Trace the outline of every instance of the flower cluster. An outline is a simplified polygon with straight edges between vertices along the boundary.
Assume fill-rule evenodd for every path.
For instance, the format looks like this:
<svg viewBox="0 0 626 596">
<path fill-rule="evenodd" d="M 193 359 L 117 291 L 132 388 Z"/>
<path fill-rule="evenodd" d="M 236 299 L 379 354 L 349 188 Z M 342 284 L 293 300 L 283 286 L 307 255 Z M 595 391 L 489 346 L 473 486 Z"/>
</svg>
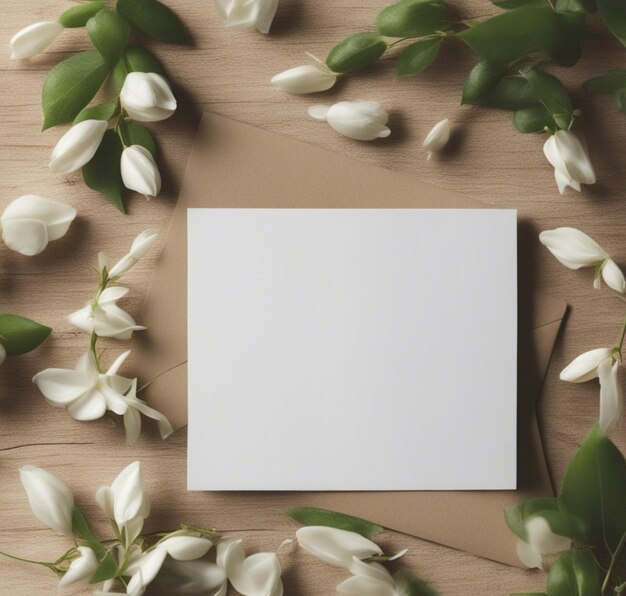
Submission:
<svg viewBox="0 0 626 596">
<path fill-rule="evenodd" d="M 241 538 L 222 536 L 214 530 L 184 524 L 176 531 L 142 535 L 144 524 L 150 513 L 150 501 L 144 484 L 139 461 L 129 465 L 118 475 L 110 486 L 103 486 L 96 492 L 96 501 L 109 521 L 115 538 L 101 541 L 93 534 L 83 513 L 75 504 L 72 493 L 63 481 L 44 469 L 28 465 L 19 471 L 33 514 L 44 524 L 59 533 L 73 538 L 77 544 L 53 562 L 37 562 L 3 553 L 7 557 L 45 566 L 55 572 L 59 578 L 59 590 L 81 582 L 103 585 L 93 593 L 97 596 L 120 594 L 141 596 L 150 585 L 168 594 L 201 594 L 209 596 L 226 596 L 229 581 L 239 593 L 245 596 L 283 596 L 280 564 L 276 553 L 258 553 L 246 558 Z"/>
<path fill-rule="evenodd" d="M 49 74 L 44 84 L 42 98 L 44 129 L 73 122 L 73 126 L 58 141 L 52 152 L 49 167 L 54 173 L 70 173 L 82 169 L 83 177 L 89 187 L 102 193 L 124 213 L 123 193 L 125 188 L 150 197 L 158 196 L 161 188 L 161 176 L 155 160 L 156 146 L 149 130 L 141 124 L 166 120 L 176 111 L 177 103 L 160 63 L 147 49 L 130 43 L 134 31 L 163 42 L 185 44 L 192 42 L 189 33 L 176 14 L 158 0 L 145 0 L 139 9 L 133 0 L 117 0 L 115 9 L 109 9 L 101 0 L 89 0 L 63 12 L 57 21 L 39 22 L 22 29 L 11 39 L 12 59 L 27 59 L 46 49 L 65 28 L 85 28 L 95 50 L 77 53 L 58 64 Z M 110 75 L 113 80 L 114 97 L 105 103 L 88 106 Z"/>
<path fill-rule="evenodd" d="M 100 336 L 122 340 L 130 339 L 134 331 L 143 330 L 132 317 L 117 305 L 117 301 L 127 295 L 128 289 L 114 284 L 145 255 L 156 238 L 156 232 L 148 230 L 138 235 L 133 242 L 130 251 L 109 269 L 104 252 L 98 255 L 98 287 L 94 298 L 83 308 L 69 315 L 68 320 L 73 326 L 90 335 L 90 349 L 78 361 L 74 369 L 49 368 L 40 372 L 32 379 L 48 402 L 57 407 L 66 408 L 73 418 L 83 421 L 96 420 L 109 412 L 123 417 L 128 443 L 134 443 L 140 435 L 142 414 L 157 421 L 162 437 L 167 437 L 173 430 L 167 418 L 138 397 L 137 379 L 126 378 L 117 373 L 131 351 L 122 353 L 105 372 L 102 368 L 102 355 L 97 350 L 97 341 Z"/>
<path fill-rule="evenodd" d="M 617 345 L 593 349 L 582 354 L 573 360 L 560 374 L 561 381 L 580 383 L 598 378 L 600 383 L 600 410 L 599 421 L 601 429 L 606 433 L 612 432 L 617 428 L 623 412 L 623 393 L 618 378 L 618 372 L 623 360 L 622 352 L 624 345 L 626 330 L 625 321 Z M 599 289 L 603 279 L 608 287 L 622 296 L 626 293 L 626 280 L 623 272 L 605 250 L 594 240 L 578 229 L 564 227 L 540 233 L 540 240 L 563 265 L 571 269 L 594 268 L 594 288 Z"/>
</svg>

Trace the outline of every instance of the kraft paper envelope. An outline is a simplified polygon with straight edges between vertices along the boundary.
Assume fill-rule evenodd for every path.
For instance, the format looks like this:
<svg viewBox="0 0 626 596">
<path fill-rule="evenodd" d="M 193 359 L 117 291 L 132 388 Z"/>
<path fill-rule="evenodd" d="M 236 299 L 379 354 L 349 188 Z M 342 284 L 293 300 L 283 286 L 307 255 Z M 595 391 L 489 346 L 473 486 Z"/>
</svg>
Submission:
<svg viewBox="0 0 626 596">
<path fill-rule="evenodd" d="M 144 395 L 150 404 L 166 414 L 177 429 L 187 422 L 186 369 L 187 336 L 186 331 L 186 216 L 188 207 L 354 208 L 420 208 L 485 208 L 481 202 L 438 189 L 411 178 L 212 114 L 203 115 L 179 198 L 139 320 L 149 331 L 134 336 L 134 360 L 144 379 L 154 379 Z M 229 528 L 229 509 L 238 508 L 237 522 L 259 528 L 264 516 L 286 507 L 304 505 L 322 507 L 356 515 L 398 531 L 516 566 L 515 540 L 504 522 L 503 508 L 525 498 L 554 494 L 535 414 L 535 405 L 566 306 L 562 301 L 533 293 L 520 283 L 518 391 L 518 491 L 429 492 L 206 493 L 216 527 Z M 472 346 L 459 346 L 455 353 L 458 358 Z M 455 364 L 451 359 L 451 375 Z"/>
</svg>

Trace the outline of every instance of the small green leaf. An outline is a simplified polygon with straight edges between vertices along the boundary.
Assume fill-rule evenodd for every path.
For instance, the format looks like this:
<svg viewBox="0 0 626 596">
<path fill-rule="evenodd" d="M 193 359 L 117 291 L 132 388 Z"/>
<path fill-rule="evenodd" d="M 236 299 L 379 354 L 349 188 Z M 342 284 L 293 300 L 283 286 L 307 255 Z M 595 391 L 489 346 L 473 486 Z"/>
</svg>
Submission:
<svg viewBox="0 0 626 596">
<path fill-rule="evenodd" d="M 52 330 L 51 328 L 26 318 L 17 315 L 9 314 L 0 314 L 0 342 L 5 349 L 7 354 L 13 356 L 20 355 L 32 351 L 42 343 L 50 334 Z"/>
<path fill-rule="evenodd" d="M 96 153 L 90 162 L 84 166 L 82 170 L 84 180 L 88 187 L 105 195 L 121 212 L 125 213 L 123 201 L 124 186 L 121 175 L 120 164 L 123 147 L 120 139 L 114 130 L 109 129 L 105 134 Z"/>
<path fill-rule="evenodd" d="M 587 543 L 603 550 L 607 548 L 614 553 L 626 529 L 626 462 L 621 452 L 602 432 L 597 424 L 568 465 L 559 499 L 560 508 L 587 523 Z"/>
<path fill-rule="evenodd" d="M 562 553 L 550 567 L 547 583 L 547 591 L 550 596 L 601 596 L 602 592 L 601 581 L 597 566 L 590 552 L 581 550 L 570 550 Z"/>
<path fill-rule="evenodd" d="M 107 77 L 108 69 L 106 62 L 97 50 L 80 52 L 61 62 L 48 74 L 44 83 L 42 97 L 42 104 L 44 116 L 44 130 L 57 125 L 72 122 L 78 114 L 94 97 Z"/>
<path fill-rule="evenodd" d="M 622 0 L 597 0 L 597 9 L 600 16 L 609 30 L 622 44 L 626 45 L 626 3 Z"/>
<path fill-rule="evenodd" d="M 530 6 L 511 10 L 482 21 L 457 35 L 484 60 L 499 63 L 510 63 L 521 58 L 537 53 L 546 55 L 559 65 L 566 66 L 573 66 L 580 59 L 583 28 L 583 20 L 577 15 L 565 15 L 556 13 L 550 8 Z"/>
<path fill-rule="evenodd" d="M 614 69 L 603 75 L 587 80 L 583 85 L 584 90 L 588 93 L 593 94 L 606 94 L 611 95 L 621 89 L 626 89 L 626 70 Z"/>
<path fill-rule="evenodd" d="M 542 105 L 525 108 L 515 111 L 513 115 L 513 124 L 517 131 L 524 133 L 544 133 L 546 129 L 555 130 L 558 128 L 552 117 Z"/>
<path fill-rule="evenodd" d="M 75 506 L 72 511 L 72 529 L 74 533 L 85 541 L 92 549 L 98 558 L 101 559 L 105 556 L 106 550 L 104 546 L 95 536 L 91 530 L 85 516 L 79 508 Z"/>
<path fill-rule="evenodd" d="M 512 76 L 506 76 L 491 89 L 478 98 L 473 102 L 477 105 L 515 111 L 539 105 L 539 103 L 527 80 L 517 75 Z"/>
<path fill-rule="evenodd" d="M 435 39 L 427 39 L 420 41 L 414 43 L 405 48 L 399 57 L 396 69 L 397 76 L 401 77 L 409 75 L 419 74 L 427 68 L 434 62 L 438 55 L 443 38 L 437 38 Z"/>
<path fill-rule="evenodd" d="M 568 130 L 570 128 L 574 118 L 572 104 L 568 94 L 562 83 L 554 76 L 543 72 L 535 68 L 533 68 L 521 74 L 528 82 L 533 92 L 539 101 L 545 108 L 560 129 Z"/>
<path fill-rule="evenodd" d="M 110 121 L 116 113 L 118 106 L 117 102 L 110 102 L 85 108 L 78 114 L 74 121 L 74 124 L 90 119 Z"/>
<path fill-rule="evenodd" d="M 479 61 L 473 68 L 465 81 L 461 103 L 464 104 L 475 104 L 499 82 L 500 82 L 508 69 L 508 65 L 499 64 L 486 61 Z"/>
<path fill-rule="evenodd" d="M 326 526 L 349 531 L 355 532 L 367 538 L 370 538 L 384 529 L 379 526 L 360 518 L 324 509 L 316 508 L 300 507 L 302 508 L 292 508 L 285 511 L 286 515 L 305 526 Z"/>
<path fill-rule="evenodd" d="M 550 6 L 548 0 L 490 0 L 495 5 L 505 9 L 514 9 L 522 7 L 531 6 L 537 6 L 548 7 Z"/>
<path fill-rule="evenodd" d="M 156 144 L 149 130 L 144 126 L 132 120 L 126 120 L 120 123 L 120 128 L 125 144 L 128 146 L 136 144 L 144 147 L 156 158 Z"/>
<path fill-rule="evenodd" d="M 626 89 L 621 89 L 616 91 L 614 95 L 614 100 L 617 107 L 622 113 L 626 114 Z"/>
<path fill-rule="evenodd" d="M 75 28 L 84 27 L 89 19 L 105 7 L 106 2 L 98 0 L 95 0 L 69 8 L 62 13 L 59 18 L 59 23 L 66 28 Z"/>
<path fill-rule="evenodd" d="M 401 38 L 410 38 L 423 36 L 448 28 L 449 24 L 446 19 L 447 9 L 446 5 L 438 0 L 403 0 L 384 9 L 377 17 L 377 30 L 380 35 Z"/>
<path fill-rule="evenodd" d="M 96 571 L 89 581 L 90 584 L 94 584 L 106 581 L 107 580 L 115 578 L 118 574 L 119 569 L 115 560 L 111 552 L 107 552 L 105 556 L 101 561 Z"/>
<path fill-rule="evenodd" d="M 94 46 L 110 65 L 118 61 L 127 42 L 131 31 L 130 26 L 126 20 L 117 12 L 104 9 L 99 12 L 87 22 L 86 27 L 87 32 Z"/>
<path fill-rule="evenodd" d="M 396 573 L 395 578 L 397 585 L 404 596 L 438 596 L 438 593 L 422 580 L 410 574 L 407 570 L 403 569 Z"/>
<path fill-rule="evenodd" d="M 596 0 L 557 0 L 555 8 L 558 13 L 566 13 L 583 14 L 592 13 L 597 11 Z"/>
<path fill-rule="evenodd" d="M 387 49 L 387 44 L 379 37 L 373 33 L 357 33 L 345 39 L 335 46 L 330 52 L 326 60 L 326 64 L 333 72 L 340 73 L 352 72 L 373 65 Z"/>
<path fill-rule="evenodd" d="M 117 0 L 117 10 L 138 30 L 147 36 L 162 42 L 187 45 L 192 43 L 192 39 L 188 30 L 177 15 L 168 7 L 157 0 Z"/>
</svg>

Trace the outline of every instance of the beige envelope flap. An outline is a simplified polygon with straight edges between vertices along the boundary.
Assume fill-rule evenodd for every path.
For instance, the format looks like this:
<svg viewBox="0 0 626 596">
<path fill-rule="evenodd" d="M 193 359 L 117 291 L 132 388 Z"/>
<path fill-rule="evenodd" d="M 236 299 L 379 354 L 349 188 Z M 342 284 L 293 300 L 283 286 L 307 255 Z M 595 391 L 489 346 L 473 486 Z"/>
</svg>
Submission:
<svg viewBox="0 0 626 596">
<path fill-rule="evenodd" d="M 415 179 L 359 162 L 325 150 L 212 114 L 205 114 L 200 125 L 179 198 L 139 320 L 148 327 L 148 331 L 134 336 L 133 358 L 144 379 L 154 379 L 143 396 L 155 407 L 166 414 L 177 429 L 187 423 L 186 212 L 188 207 L 359 208 L 486 208 L 483 203 L 433 187 Z M 255 493 L 208 493 L 207 497 L 220 511 L 220 503 L 245 506 L 261 502 L 281 507 L 303 504 L 325 507 L 361 516 L 390 528 L 510 564 L 517 564 L 513 540 L 503 521 L 502 508 L 526 496 L 553 494 L 533 407 L 566 306 L 561 300 L 528 294 L 520 296 L 520 301 L 519 424 L 519 491 L 485 492 L 286 493 L 261 494 Z M 257 516 L 253 523 L 263 522 Z"/>
</svg>

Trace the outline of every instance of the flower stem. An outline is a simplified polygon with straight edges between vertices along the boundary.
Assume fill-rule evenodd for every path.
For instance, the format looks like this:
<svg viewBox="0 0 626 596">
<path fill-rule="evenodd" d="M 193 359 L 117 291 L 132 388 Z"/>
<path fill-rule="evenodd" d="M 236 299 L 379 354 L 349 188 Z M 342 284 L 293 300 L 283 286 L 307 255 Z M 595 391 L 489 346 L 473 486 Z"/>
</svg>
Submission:
<svg viewBox="0 0 626 596">
<path fill-rule="evenodd" d="M 621 356 L 624 343 L 626 336 L 626 321 L 625 319 L 621 332 L 620 339 L 619 339 L 617 347 L 620 354 Z"/>
<path fill-rule="evenodd" d="M 604 579 L 603 584 L 601 590 L 601 592 L 603 595 L 607 588 L 614 569 L 615 565 L 623 547 L 626 542 L 626 532 L 624 532 L 617 547 L 615 551 L 612 555 L 609 567 Z M 622 342 L 624 338 L 624 332 L 622 335 Z M 626 323 L 625 328 L 626 330 Z"/>
<path fill-rule="evenodd" d="M 63 572 L 53 563 L 31 560 L 14 555 L 1 551 L 0 550 L 0 555 L 17 561 L 43 566 L 48 568 L 58 574 Z"/>
</svg>

